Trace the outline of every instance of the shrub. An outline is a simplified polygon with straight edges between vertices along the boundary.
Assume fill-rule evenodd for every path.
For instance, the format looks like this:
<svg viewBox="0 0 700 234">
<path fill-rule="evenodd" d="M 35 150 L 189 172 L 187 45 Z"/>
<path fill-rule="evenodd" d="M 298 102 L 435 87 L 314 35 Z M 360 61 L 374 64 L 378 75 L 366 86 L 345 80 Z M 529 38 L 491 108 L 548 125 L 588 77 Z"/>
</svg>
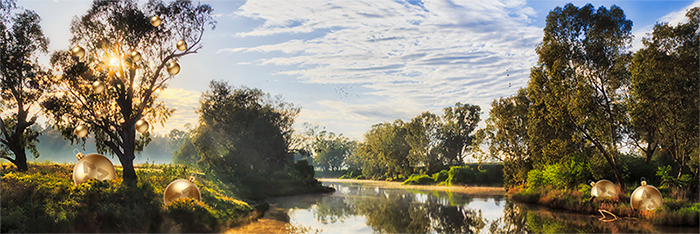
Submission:
<svg viewBox="0 0 700 234">
<path fill-rule="evenodd" d="M 209 206 L 202 202 L 189 198 L 175 200 L 168 205 L 169 216 L 179 225 L 181 225 L 180 231 L 185 232 L 216 232 L 220 231 L 217 219 L 213 214 L 213 212 Z"/>
<path fill-rule="evenodd" d="M 404 185 L 425 185 L 434 184 L 435 182 L 433 178 L 427 175 L 421 175 L 413 174 L 406 180 L 401 184 Z"/>
<path fill-rule="evenodd" d="M 435 183 L 437 183 L 445 181 L 449 178 L 449 174 L 448 171 L 444 170 L 440 170 L 442 171 L 433 174 L 432 177 Z"/>
<path fill-rule="evenodd" d="M 452 166 L 448 172 L 448 176 L 447 183 L 450 186 L 458 184 L 469 184 L 473 182 L 475 178 L 475 174 L 469 166 L 459 167 L 461 166 Z"/>
</svg>

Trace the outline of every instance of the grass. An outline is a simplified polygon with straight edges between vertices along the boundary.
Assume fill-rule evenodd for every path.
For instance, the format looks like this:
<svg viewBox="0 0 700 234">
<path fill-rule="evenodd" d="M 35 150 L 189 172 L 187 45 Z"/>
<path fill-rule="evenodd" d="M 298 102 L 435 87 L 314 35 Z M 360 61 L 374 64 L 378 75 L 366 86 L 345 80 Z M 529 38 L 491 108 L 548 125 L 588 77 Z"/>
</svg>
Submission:
<svg viewBox="0 0 700 234">
<path fill-rule="evenodd" d="M 597 214 L 599 210 L 606 210 L 611 212 L 620 217 L 624 217 L 642 219 L 656 225 L 677 226 L 698 226 L 700 217 L 700 201 L 692 199 L 689 192 L 679 188 L 662 190 L 664 199 L 662 207 L 649 211 L 641 211 L 632 209 L 629 202 L 631 190 L 616 197 L 600 198 L 591 198 L 590 193 L 586 193 L 586 189 L 590 190 L 590 186 L 582 185 L 579 190 L 569 189 L 557 189 L 550 186 L 529 189 L 522 186 L 513 188 L 508 191 L 508 195 L 515 201 L 544 205 L 552 208 L 572 211 L 580 213 L 593 214 Z"/>
<path fill-rule="evenodd" d="M 175 165 L 140 165 L 137 174 L 140 180 L 134 185 L 122 184 L 122 169 L 116 166 L 117 179 L 110 181 L 91 180 L 85 183 L 75 186 L 72 179 L 73 164 L 30 163 L 28 172 L 18 173 L 15 166 L 4 162 L 0 167 L 0 175 L 2 183 L 2 195 L 1 200 L 2 216 L 0 232 L 92 232 L 218 232 L 255 219 L 261 214 L 250 205 L 235 197 L 226 186 L 208 178 L 200 173 L 185 166 Z M 199 178 L 195 181 L 201 192 L 202 200 L 182 199 L 165 206 L 163 202 L 163 191 L 167 185 L 175 179 L 186 178 L 193 175 Z"/>
</svg>

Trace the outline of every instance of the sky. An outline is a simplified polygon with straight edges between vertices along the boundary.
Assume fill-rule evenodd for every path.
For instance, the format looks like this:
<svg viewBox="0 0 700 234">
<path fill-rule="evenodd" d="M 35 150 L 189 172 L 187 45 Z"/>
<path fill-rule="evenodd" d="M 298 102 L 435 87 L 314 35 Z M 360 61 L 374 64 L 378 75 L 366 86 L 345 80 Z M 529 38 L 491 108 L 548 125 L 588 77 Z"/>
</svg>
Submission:
<svg viewBox="0 0 700 234">
<path fill-rule="evenodd" d="M 163 134 L 174 128 L 183 129 L 186 123 L 196 124 L 200 95 L 207 90 L 210 80 L 223 80 L 234 86 L 258 88 L 272 95 L 282 95 L 285 100 L 302 108 L 295 125 L 297 130 L 303 130 L 302 123 L 308 122 L 361 141 L 365 132 L 374 124 L 400 119 L 407 121 L 425 111 L 442 115 L 442 109 L 458 102 L 480 105 L 483 126 L 493 99 L 514 95 L 520 87 L 526 87 L 530 70 L 538 60 L 534 49 L 542 39 L 546 16 L 553 9 L 571 2 L 580 7 L 590 2 L 596 7 L 618 5 L 633 23 L 634 42 L 630 50 L 634 51 L 642 47 L 641 41 L 657 22 L 683 22 L 686 9 L 700 5 L 700 1 L 573 1 L 480 0 L 456 1 L 442 0 L 404 1 L 357 0 L 353 1 L 277 0 L 200 1 L 213 6 L 217 24 L 216 29 L 205 32 L 202 49 L 196 54 L 180 59 L 181 71 L 158 98 L 177 111 L 164 126 L 156 126 L 155 132 Z M 93 1 L 29 1 L 19 0 L 17 5 L 37 12 L 42 18 L 41 25 L 45 35 L 51 40 L 49 51 L 69 49 L 69 26 L 72 18 L 84 14 Z M 39 60 L 48 66 L 47 56 Z"/>
</svg>

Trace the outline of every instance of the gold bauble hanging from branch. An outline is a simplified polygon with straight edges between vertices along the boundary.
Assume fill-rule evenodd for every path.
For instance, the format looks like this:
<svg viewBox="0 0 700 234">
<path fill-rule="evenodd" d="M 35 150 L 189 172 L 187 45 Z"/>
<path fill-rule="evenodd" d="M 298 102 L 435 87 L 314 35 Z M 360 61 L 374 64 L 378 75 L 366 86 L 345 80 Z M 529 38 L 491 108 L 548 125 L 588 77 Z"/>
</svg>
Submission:
<svg viewBox="0 0 700 234">
<path fill-rule="evenodd" d="M 84 57 L 85 53 L 85 51 L 82 47 L 78 45 L 78 46 L 73 47 L 71 50 L 72 56 L 79 58 L 77 59 L 82 59 Z"/>
<path fill-rule="evenodd" d="M 161 24 L 161 20 L 159 16 L 156 15 L 154 16 L 150 19 L 151 24 L 155 27 L 157 27 Z"/>
<path fill-rule="evenodd" d="M 142 119 L 141 119 L 137 121 L 135 126 L 137 131 L 141 133 L 148 131 L 149 127 L 150 127 L 148 122 Z"/>
<path fill-rule="evenodd" d="M 136 62 L 140 61 L 141 57 L 141 54 L 137 51 L 133 51 L 132 53 L 131 51 L 130 57 L 132 61 L 132 62 Z"/>
<path fill-rule="evenodd" d="M 179 73 L 180 69 L 180 65 L 176 62 L 172 61 L 167 64 L 167 70 L 171 75 L 175 75 Z"/>
<path fill-rule="evenodd" d="M 92 85 L 92 89 L 94 93 L 101 93 L 104 89 L 104 83 L 100 81 L 94 81 Z"/>
<path fill-rule="evenodd" d="M 181 51 L 185 51 L 187 48 L 187 43 L 183 40 L 182 39 L 180 40 L 176 43 L 176 48 Z"/>
<path fill-rule="evenodd" d="M 74 133 L 77 137 L 81 138 L 84 137 L 88 134 L 88 130 L 85 126 L 81 125 L 79 125 L 74 129 Z"/>
</svg>

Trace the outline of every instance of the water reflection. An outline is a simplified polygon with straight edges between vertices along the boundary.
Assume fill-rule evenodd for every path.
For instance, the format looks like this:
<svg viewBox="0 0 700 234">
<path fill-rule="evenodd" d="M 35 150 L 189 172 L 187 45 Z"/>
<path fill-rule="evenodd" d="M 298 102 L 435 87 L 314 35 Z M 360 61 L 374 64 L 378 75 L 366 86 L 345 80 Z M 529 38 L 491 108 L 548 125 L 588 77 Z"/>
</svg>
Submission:
<svg viewBox="0 0 700 234">
<path fill-rule="evenodd" d="M 336 192 L 332 194 L 299 196 L 278 198 L 268 201 L 274 206 L 287 212 L 290 224 L 320 230 L 326 233 L 571 233 L 632 232 L 696 232 L 695 228 L 670 228 L 653 226 L 643 221 L 629 221 L 623 220 L 604 224 L 595 215 L 584 215 L 553 211 L 512 202 L 502 196 L 488 196 L 468 195 L 443 191 L 417 190 L 409 190 L 398 188 L 385 188 L 375 184 L 349 183 L 328 183 L 323 185 L 335 187 Z"/>
</svg>

